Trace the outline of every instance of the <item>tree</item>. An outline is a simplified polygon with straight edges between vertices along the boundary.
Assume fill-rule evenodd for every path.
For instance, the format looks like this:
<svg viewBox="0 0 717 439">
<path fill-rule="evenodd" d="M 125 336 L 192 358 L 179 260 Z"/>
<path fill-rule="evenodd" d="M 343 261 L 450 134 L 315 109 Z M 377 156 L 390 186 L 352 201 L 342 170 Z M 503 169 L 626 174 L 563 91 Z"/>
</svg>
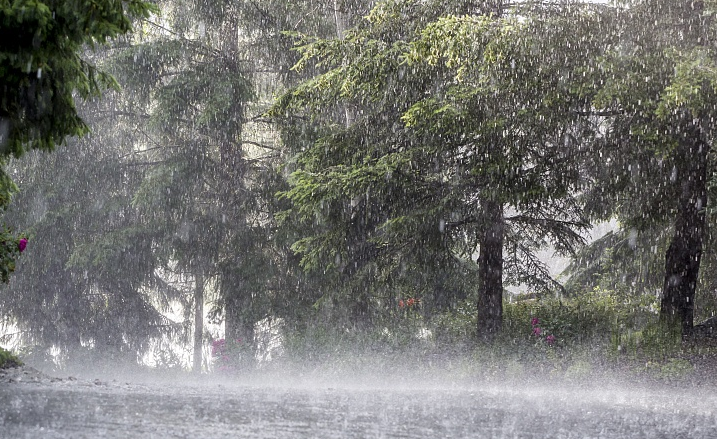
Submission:
<svg viewBox="0 0 717 439">
<path fill-rule="evenodd" d="M 53 149 L 56 144 L 62 144 L 67 136 L 77 136 L 87 132 L 87 126 L 77 114 L 73 95 L 76 91 L 81 97 L 99 96 L 101 90 L 116 85 L 111 77 L 83 59 L 82 54 L 85 45 L 92 46 L 131 32 L 131 18 L 147 17 L 157 9 L 149 3 L 137 0 L 113 1 L 99 1 L 43 2 L 18 0 L 0 3 L 0 26 L 3 44 L 0 48 L 0 58 L 3 83 L 2 105 L 0 110 L 3 126 L 2 148 L 4 157 L 11 155 L 18 157 L 30 149 Z"/>
<path fill-rule="evenodd" d="M 148 2 L 137 0 L 113 1 L 55 1 L 5 0 L 0 3 L 0 79 L 2 86 L 0 97 L 0 208 L 7 208 L 12 195 L 17 189 L 5 170 L 6 159 L 19 156 L 31 149 L 50 150 L 63 143 L 68 136 L 78 136 L 87 133 L 88 127 L 78 115 L 75 106 L 75 93 L 82 98 L 98 96 L 102 90 L 115 86 L 113 79 L 83 58 L 82 53 L 86 45 L 92 47 L 131 32 L 131 18 L 148 16 L 157 9 Z M 8 273 L 14 269 L 15 247 L 21 238 L 14 237 L 5 229 L 0 238 L 5 243 L 0 250 L 0 269 L 3 281 L 8 281 Z"/>
<path fill-rule="evenodd" d="M 29 187 L 18 195 L 19 206 L 11 212 L 13 223 L 24 226 L 41 248 L 32 253 L 38 258 L 23 270 L 14 291 L 42 291 L 24 299 L 9 290 L 3 292 L 2 302 L 34 343 L 59 346 L 64 353 L 82 346 L 109 358 L 117 352 L 138 355 L 145 353 L 150 344 L 169 334 L 182 343 L 194 327 L 194 367 L 200 370 L 205 332 L 203 306 L 210 304 L 210 318 L 225 318 L 227 339 L 242 339 L 252 346 L 254 323 L 271 313 L 290 316 L 296 303 L 279 291 L 296 289 L 280 234 L 272 219 L 275 188 L 284 181 L 274 167 L 278 158 L 273 150 L 243 134 L 256 83 L 266 84 L 282 67 L 255 82 L 255 78 L 287 54 L 282 52 L 291 40 L 280 32 L 295 22 L 315 26 L 301 7 L 315 9 L 315 4 L 239 4 L 216 1 L 201 3 L 175 1 L 161 3 L 168 26 L 142 21 L 143 34 L 110 47 L 91 61 L 115 75 L 124 89 L 112 93 L 109 100 L 85 102 L 80 110 L 94 133 L 78 143 L 70 141 L 71 155 L 59 157 L 32 157 L 28 171 L 15 174 Z M 192 281 L 191 291 L 168 284 L 157 272 L 172 272 Z M 176 324 L 161 316 L 176 301 L 185 309 L 184 324 Z M 240 28 L 246 17 L 262 23 L 268 17 L 275 27 Z M 219 296 L 211 297 L 204 284 L 217 285 Z M 261 113 L 261 103 L 255 103 L 254 112 Z M 43 206 L 39 218 L 34 205 Z M 245 357 L 254 359 L 252 347 Z M 272 38 L 284 43 L 272 46 Z M 128 336 L 128 321 L 134 330 Z"/>
<path fill-rule="evenodd" d="M 210 317 L 224 320 L 226 340 L 241 340 L 249 363 L 253 362 L 254 326 L 279 302 L 277 290 L 288 284 L 282 266 L 284 256 L 276 241 L 277 232 L 272 216 L 274 187 L 281 182 L 281 175 L 275 168 L 279 158 L 271 143 L 254 140 L 246 125 L 264 133 L 268 130 L 258 115 L 262 110 L 261 98 L 273 80 L 287 81 L 285 58 L 293 56 L 288 50 L 290 39 L 281 32 L 295 26 L 317 28 L 322 22 L 320 13 L 306 15 L 318 7 L 311 2 L 232 2 L 216 1 L 199 3 L 178 1 L 165 3 L 165 12 L 169 19 L 167 28 L 158 26 L 155 38 L 129 48 L 116 58 L 116 65 L 121 68 L 120 79 L 133 94 L 131 112 L 148 116 L 140 123 L 150 142 L 146 156 L 156 161 L 135 196 L 135 207 L 143 211 L 157 230 L 156 243 L 164 254 L 164 265 L 172 264 L 196 278 L 215 282 L 219 295 L 213 299 Z M 200 368 L 203 332 L 201 306 L 207 300 L 198 280 L 195 291 L 195 370 Z"/>
<path fill-rule="evenodd" d="M 301 49 L 303 56 L 296 69 L 313 62 L 325 71 L 293 89 L 277 102 L 274 114 L 290 117 L 288 125 L 303 114 L 323 124 L 301 147 L 289 190 L 283 194 L 294 204 L 289 216 L 321 227 L 293 245 L 307 268 L 338 269 L 354 279 L 361 267 L 386 266 L 391 279 L 412 276 L 400 273 L 400 267 L 417 266 L 426 271 L 432 259 L 440 268 L 477 253 L 479 331 L 487 337 L 501 330 L 503 279 L 515 282 L 527 281 L 540 287 L 556 286 L 532 251 L 550 241 L 558 251 L 570 253 L 580 241 L 578 232 L 586 225 L 573 195 L 582 183 L 578 166 L 572 159 L 581 137 L 595 135 L 592 123 L 579 115 L 589 109 L 590 101 L 572 88 L 569 79 L 580 74 L 591 54 L 599 50 L 598 29 L 586 29 L 584 38 L 574 42 L 570 24 L 586 12 L 540 6 L 536 9 L 515 9 L 508 5 L 466 2 L 445 6 L 430 2 L 390 1 L 379 3 L 360 27 L 335 40 L 307 39 Z M 347 126 L 341 120 L 338 104 L 354 109 L 355 119 Z M 458 17 L 449 12 L 469 13 Z M 367 300 L 358 296 L 357 305 Z"/>
<path fill-rule="evenodd" d="M 217 266 L 232 250 L 234 235 L 246 220 L 247 210 L 251 208 L 244 185 L 251 167 L 246 159 L 241 137 L 247 103 L 253 96 L 247 64 L 238 48 L 239 32 L 236 12 L 222 2 L 211 2 L 198 5 L 175 1 L 165 11 L 176 18 L 170 22 L 172 33 L 160 32 L 157 38 L 130 47 L 117 57 L 114 64 L 123 70 L 118 75 L 138 104 L 132 111 L 147 116 L 141 125 L 149 140 L 145 147 L 152 150 L 144 155 L 154 162 L 134 196 L 134 204 L 155 231 L 154 239 L 160 263 L 166 268 L 173 267 L 192 276 L 195 285 L 193 293 L 194 337 L 193 368 L 201 371 L 204 333 L 205 282 L 218 274 Z M 191 16 L 197 21 L 184 21 Z"/>
<path fill-rule="evenodd" d="M 0 291 L 0 303 L 23 334 L 23 342 L 38 349 L 57 347 L 65 359 L 82 358 L 81 352 L 92 354 L 93 360 L 132 363 L 148 350 L 151 341 L 167 333 L 177 335 L 181 329 L 160 314 L 154 305 L 177 296 L 175 292 L 163 287 L 156 275 L 152 242 L 153 230 L 144 227 L 143 217 L 131 206 L 132 197 L 144 173 L 143 158 L 132 152 L 131 138 L 114 129 L 124 122 L 108 115 L 117 101 L 111 96 L 101 101 L 83 103 L 78 110 L 94 131 L 82 138 L 68 141 L 63 154 L 29 153 L 21 160 L 11 162 L 10 169 L 22 188 L 5 215 L 7 221 L 26 232 L 34 244 L 29 249 L 30 258 L 20 267 L 7 286 Z"/>
<path fill-rule="evenodd" d="M 650 0 L 627 2 L 625 9 L 616 8 L 618 43 L 607 51 L 592 79 L 598 90 L 593 102 L 594 107 L 606 116 L 604 134 L 597 141 L 591 169 L 596 183 L 588 193 L 589 205 L 604 218 L 616 213 L 626 227 L 640 231 L 670 227 L 672 235 L 665 254 L 660 315 L 670 326 L 679 327 L 685 336 L 692 332 L 695 296 L 705 236 L 708 186 L 714 172 L 710 159 L 714 114 L 715 54 L 709 43 L 715 39 L 712 15 L 702 2 L 684 3 Z"/>
</svg>

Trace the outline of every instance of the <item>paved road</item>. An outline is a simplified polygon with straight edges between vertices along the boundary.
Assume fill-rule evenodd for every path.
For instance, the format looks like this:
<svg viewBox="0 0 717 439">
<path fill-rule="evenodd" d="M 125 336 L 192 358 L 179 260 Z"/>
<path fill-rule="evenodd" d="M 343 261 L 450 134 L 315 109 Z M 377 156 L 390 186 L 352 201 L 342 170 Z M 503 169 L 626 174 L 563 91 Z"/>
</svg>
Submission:
<svg viewBox="0 0 717 439">
<path fill-rule="evenodd" d="M 585 389 L 578 387 L 560 390 L 549 387 L 482 387 L 470 390 L 351 388 L 222 387 L 215 385 L 199 387 L 125 385 L 117 383 L 63 383 L 49 384 L 0 384 L 0 438 L 232 438 L 541 438 L 714 438 L 717 431 L 717 397 L 710 392 L 661 390 Z"/>
</svg>

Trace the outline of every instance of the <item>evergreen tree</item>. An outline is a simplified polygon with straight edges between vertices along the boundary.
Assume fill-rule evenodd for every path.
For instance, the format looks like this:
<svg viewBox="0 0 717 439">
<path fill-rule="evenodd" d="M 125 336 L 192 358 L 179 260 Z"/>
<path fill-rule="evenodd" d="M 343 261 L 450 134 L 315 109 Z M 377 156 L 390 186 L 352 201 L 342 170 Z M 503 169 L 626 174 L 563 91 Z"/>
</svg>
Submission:
<svg viewBox="0 0 717 439">
<path fill-rule="evenodd" d="M 577 139 L 593 134 L 593 125 L 579 114 L 589 109 L 590 101 L 571 87 L 570 79 L 586 68 L 585 60 L 599 49 L 599 28 L 592 29 L 594 38 L 571 41 L 571 23 L 582 18 L 581 13 L 561 8 L 516 9 L 500 4 L 475 2 L 444 6 L 433 2 L 389 1 L 378 4 L 361 26 L 337 40 L 306 40 L 297 69 L 313 61 L 326 70 L 283 96 L 274 108 L 277 115 L 288 116 L 287 130 L 296 117 L 304 114 L 323 124 L 301 146 L 290 188 L 284 195 L 294 203 L 289 215 L 320 227 L 294 245 L 307 268 L 338 269 L 349 279 L 376 277 L 374 267 L 380 265 L 389 278 L 411 277 L 405 267 L 419 267 L 422 272 L 440 272 L 457 263 L 456 256 L 467 259 L 477 252 L 478 301 L 479 331 L 488 337 L 501 329 L 503 278 L 516 282 L 528 281 L 539 287 L 555 286 L 533 251 L 550 241 L 558 251 L 571 252 L 580 241 L 578 232 L 586 226 L 572 194 L 581 184 L 578 161 L 572 159 L 579 145 Z M 363 287 L 353 301 L 359 312 L 366 312 L 368 288 Z M 351 109 L 355 118 L 342 118 L 341 105 Z"/>
<path fill-rule="evenodd" d="M 228 3 L 214 2 L 199 4 L 176 2 L 166 5 L 166 12 L 171 18 L 172 33 L 161 32 L 153 39 L 130 47 L 114 61 L 123 70 L 118 75 L 141 106 L 138 110 L 148 115 L 142 127 L 150 140 L 144 147 L 153 150 L 145 155 L 155 162 L 134 196 L 134 204 L 157 232 L 154 237 L 161 263 L 166 267 L 174 266 L 194 278 L 194 370 L 201 370 L 205 292 L 205 283 L 217 273 L 217 264 L 232 252 L 236 233 L 245 229 L 247 211 L 251 205 L 245 186 L 251 166 L 245 156 L 241 138 L 246 104 L 252 97 L 252 87 L 247 72 L 247 62 L 238 48 L 239 34 L 237 15 Z"/>
<path fill-rule="evenodd" d="M 677 3 L 659 0 L 631 1 L 614 9 L 616 20 L 615 34 L 619 36 L 619 42 L 610 48 L 593 74 L 592 82 L 599 89 L 593 104 L 604 117 L 604 135 L 598 139 L 591 167 L 595 183 L 588 191 L 589 206 L 603 219 L 615 213 L 629 231 L 671 230 L 672 235 L 665 253 L 660 316 L 670 324 L 680 328 L 686 336 L 693 327 L 695 295 L 705 239 L 708 185 L 713 173 L 710 157 L 714 114 L 714 53 L 710 43 L 715 40 L 713 15 L 702 2 Z"/>
<path fill-rule="evenodd" d="M 157 9 L 150 3 L 138 0 L 114 1 L 53 1 L 7 0 L 0 3 L 0 82 L 2 86 L 0 93 L 0 208 L 7 208 L 12 194 L 17 189 L 5 170 L 6 159 L 19 156 L 31 149 L 52 150 L 56 144 L 62 144 L 68 136 L 78 136 L 87 133 L 87 126 L 78 115 L 75 106 L 75 93 L 82 98 L 98 96 L 103 89 L 114 86 L 113 79 L 82 57 L 82 52 L 86 46 L 101 44 L 130 32 L 132 17 L 146 17 Z M 19 237 L 12 236 L 8 230 L 3 230 L 0 239 L 4 244 L 0 248 L 0 271 L 3 281 L 7 282 L 9 273 L 14 269 Z"/>
<path fill-rule="evenodd" d="M 22 188 L 6 215 L 6 221 L 26 231 L 34 244 L 28 251 L 31 256 L 0 294 L 0 302 L 24 335 L 23 342 L 41 349 L 53 347 L 59 348 L 63 356 L 78 357 L 83 350 L 102 360 L 136 362 L 138 356 L 148 351 L 150 341 L 166 333 L 178 333 L 180 329 L 158 312 L 153 305 L 162 301 L 149 291 L 160 291 L 173 298 L 174 292 L 162 289 L 154 271 L 152 240 L 152 231 L 142 226 L 142 220 L 131 206 L 133 191 L 140 183 L 144 168 L 132 151 L 132 144 L 120 131 L 111 129 L 124 122 L 115 116 L 100 122 L 114 100 L 110 98 L 93 104 L 84 103 L 79 112 L 94 131 L 81 139 L 69 141 L 63 154 L 30 154 L 21 161 L 12 162 L 11 168 Z"/>
</svg>

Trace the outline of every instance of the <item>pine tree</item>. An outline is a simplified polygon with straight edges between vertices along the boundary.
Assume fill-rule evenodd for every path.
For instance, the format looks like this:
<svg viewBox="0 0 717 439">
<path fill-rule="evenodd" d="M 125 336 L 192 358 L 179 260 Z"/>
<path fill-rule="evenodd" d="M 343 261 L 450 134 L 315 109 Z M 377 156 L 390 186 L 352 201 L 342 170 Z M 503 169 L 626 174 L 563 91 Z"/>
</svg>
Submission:
<svg viewBox="0 0 717 439">
<path fill-rule="evenodd" d="M 19 157 L 25 152 L 32 149 L 51 150 L 57 145 L 62 145 L 67 137 L 87 134 L 88 127 L 76 112 L 75 94 L 82 98 L 97 96 L 105 89 L 115 85 L 112 78 L 89 62 L 82 55 L 86 46 L 92 47 L 129 33 L 131 29 L 131 19 L 149 16 L 156 8 L 148 2 L 137 0 L 115 1 L 41 1 L 17 0 L 0 2 L 0 137 L 0 208 L 7 208 L 12 195 L 17 189 L 5 170 L 6 160 L 11 157 Z M 6 244 L 0 246 L 0 271 L 3 281 L 7 282 L 10 272 L 14 270 L 19 240 L 24 238 L 14 236 L 7 230 L 2 230 L 0 240 Z"/>
<path fill-rule="evenodd" d="M 461 3 L 458 10 L 468 16 L 450 15 L 451 10 L 430 2 L 389 1 L 378 4 L 362 25 L 338 40 L 309 39 L 301 49 L 304 55 L 297 69 L 313 61 L 326 70 L 283 96 L 274 108 L 277 115 L 295 117 L 303 114 L 323 124 L 302 146 L 289 190 L 283 194 L 295 204 L 290 214 L 320 227 L 294 245 L 307 267 L 338 269 L 355 278 L 360 268 L 381 265 L 400 278 L 400 267 L 415 266 L 428 272 L 431 259 L 442 270 L 459 256 L 466 259 L 479 252 L 477 268 L 479 331 L 488 337 L 501 329 L 503 277 L 544 287 L 555 285 L 533 251 L 551 241 L 559 251 L 572 252 L 580 241 L 578 232 L 586 226 L 573 193 L 582 184 L 578 161 L 572 161 L 581 137 L 595 132 L 592 123 L 581 116 L 591 102 L 572 87 L 569 80 L 586 68 L 585 59 L 600 49 L 596 39 L 570 40 L 571 24 L 583 14 L 561 9 L 520 10 L 531 19 L 518 19 L 518 11 L 498 4 Z M 351 108 L 356 117 L 348 127 L 342 122 L 340 105 Z M 354 302 L 359 306 L 367 300 L 358 296 Z"/>
<path fill-rule="evenodd" d="M 589 205 L 604 218 L 616 213 L 623 224 L 638 231 L 672 229 L 672 237 L 665 253 L 660 316 L 672 326 L 679 327 L 684 335 L 690 334 L 693 326 L 695 294 L 705 237 L 708 185 L 713 173 L 709 158 L 714 115 L 714 52 L 710 44 L 715 39 L 713 15 L 702 2 L 675 2 L 646 0 L 627 3 L 624 8 L 614 8 L 617 25 L 614 29 L 620 40 L 607 51 L 592 79 L 598 91 L 593 105 L 604 116 L 604 135 L 598 139 L 591 168 L 596 183 L 588 193 Z"/>
</svg>

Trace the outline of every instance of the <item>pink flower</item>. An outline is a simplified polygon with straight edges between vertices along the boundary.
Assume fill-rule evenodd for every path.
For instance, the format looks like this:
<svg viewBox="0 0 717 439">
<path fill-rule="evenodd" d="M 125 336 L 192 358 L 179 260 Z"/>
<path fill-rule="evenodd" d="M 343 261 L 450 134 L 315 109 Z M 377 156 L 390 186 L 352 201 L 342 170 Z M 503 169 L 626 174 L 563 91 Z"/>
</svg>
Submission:
<svg viewBox="0 0 717 439">
<path fill-rule="evenodd" d="M 18 248 L 20 252 L 23 252 L 25 249 L 27 245 L 28 240 L 25 238 L 21 238 L 18 243 Z"/>
<path fill-rule="evenodd" d="M 540 336 L 540 335 L 542 331 L 540 327 L 534 327 L 532 333 L 533 335 Z"/>
<path fill-rule="evenodd" d="M 533 317 L 532 319 L 531 317 L 531 326 L 535 327 L 536 326 L 539 324 L 539 319 L 537 317 Z"/>
<path fill-rule="evenodd" d="M 552 335 L 548 335 L 546 338 L 546 342 L 550 345 L 552 345 L 555 341 L 555 337 Z"/>
<path fill-rule="evenodd" d="M 213 340 L 211 344 L 211 350 L 212 356 L 217 356 L 223 353 L 226 347 L 226 343 L 225 339 L 216 339 L 218 340 Z"/>
<path fill-rule="evenodd" d="M 405 307 L 404 306 L 404 301 L 401 299 L 400 301 L 399 299 L 398 306 L 401 308 Z"/>
</svg>

